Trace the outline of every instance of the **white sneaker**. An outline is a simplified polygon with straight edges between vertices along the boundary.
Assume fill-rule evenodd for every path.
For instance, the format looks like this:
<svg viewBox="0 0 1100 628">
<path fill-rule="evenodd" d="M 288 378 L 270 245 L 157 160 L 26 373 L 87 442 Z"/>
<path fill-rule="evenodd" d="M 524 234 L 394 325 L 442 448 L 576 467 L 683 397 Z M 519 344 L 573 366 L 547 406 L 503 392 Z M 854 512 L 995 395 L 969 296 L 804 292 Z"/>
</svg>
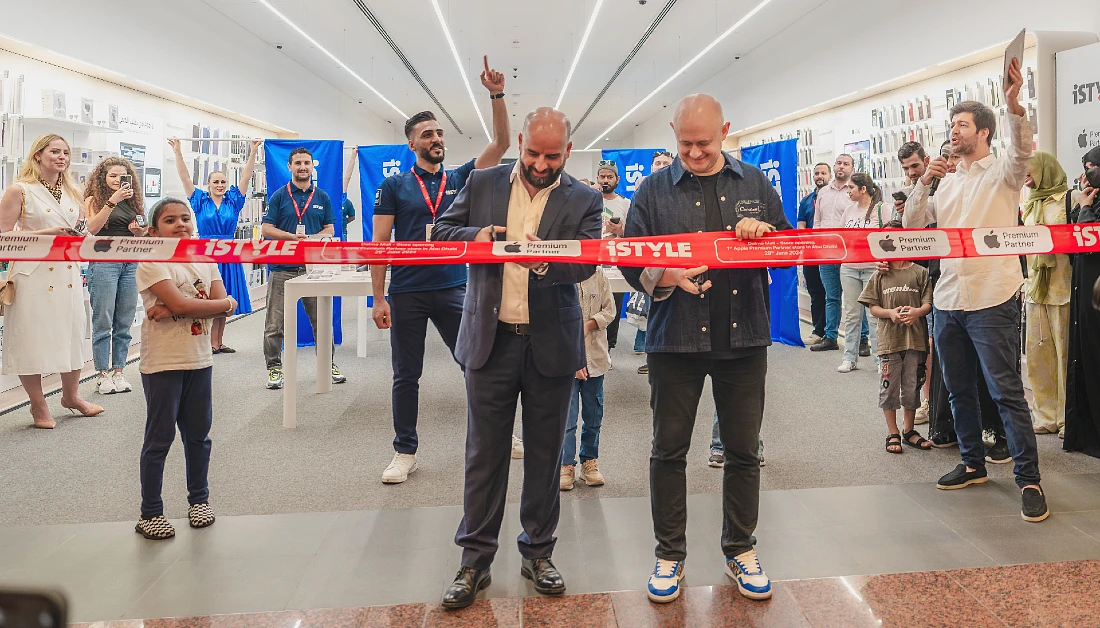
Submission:
<svg viewBox="0 0 1100 628">
<path fill-rule="evenodd" d="M 111 394 L 118 392 L 116 388 L 114 379 L 112 376 L 110 371 L 105 371 L 100 373 L 97 383 L 97 392 L 104 395 Z"/>
<path fill-rule="evenodd" d="M 648 581 L 647 596 L 652 602 L 665 603 L 674 601 L 680 593 L 680 583 L 684 576 L 684 561 L 676 561 L 657 559 L 654 570 Z"/>
<path fill-rule="evenodd" d="M 815 334 L 811 334 L 808 338 L 803 341 L 808 346 L 815 344 L 823 339 L 822 337 Z"/>
<path fill-rule="evenodd" d="M 112 377 L 114 386 L 116 392 L 121 393 L 132 392 L 132 385 L 125 379 L 122 372 L 116 370 Z"/>
<path fill-rule="evenodd" d="M 928 400 L 926 398 L 915 412 L 915 425 L 926 424 L 929 422 L 929 416 L 930 408 Z"/>
<path fill-rule="evenodd" d="M 844 360 L 837 369 L 837 372 L 842 373 L 848 373 L 858 369 L 855 363 L 849 360 Z"/>
<path fill-rule="evenodd" d="M 524 458 L 524 445 L 521 439 L 513 435 L 512 437 L 511 458 L 516 459 L 520 459 Z"/>
<path fill-rule="evenodd" d="M 391 462 L 384 471 L 382 475 L 382 483 L 402 483 L 406 481 L 409 474 L 417 470 L 416 454 L 404 454 L 395 452 L 394 456 Z"/>
<path fill-rule="evenodd" d="M 726 572 L 728 576 L 736 581 L 738 588 L 742 595 L 750 599 L 758 600 L 769 599 L 772 595 L 772 589 L 770 581 L 762 569 L 754 550 L 750 550 L 732 558 L 726 558 Z"/>
</svg>

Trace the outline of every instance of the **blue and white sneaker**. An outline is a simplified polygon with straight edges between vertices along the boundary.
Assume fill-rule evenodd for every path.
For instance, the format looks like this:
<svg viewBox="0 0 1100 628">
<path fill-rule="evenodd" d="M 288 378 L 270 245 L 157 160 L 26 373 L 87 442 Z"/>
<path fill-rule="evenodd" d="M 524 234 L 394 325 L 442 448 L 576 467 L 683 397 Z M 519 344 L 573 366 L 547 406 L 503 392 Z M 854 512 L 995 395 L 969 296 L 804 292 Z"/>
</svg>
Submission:
<svg viewBox="0 0 1100 628">
<path fill-rule="evenodd" d="M 750 550 L 732 558 L 726 558 L 726 574 L 735 581 L 741 594 L 749 599 L 760 600 L 769 599 L 772 595 L 772 589 L 770 581 L 761 566 L 754 550 Z"/>
<path fill-rule="evenodd" d="M 680 593 L 680 582 L 684 576 L 684 561 L 677 561 L 657 559 L 654 571 L 648 582 L 647 595 L 651 601 L 659 603 L 666 603 L 674 601 Z"/>
</svg>

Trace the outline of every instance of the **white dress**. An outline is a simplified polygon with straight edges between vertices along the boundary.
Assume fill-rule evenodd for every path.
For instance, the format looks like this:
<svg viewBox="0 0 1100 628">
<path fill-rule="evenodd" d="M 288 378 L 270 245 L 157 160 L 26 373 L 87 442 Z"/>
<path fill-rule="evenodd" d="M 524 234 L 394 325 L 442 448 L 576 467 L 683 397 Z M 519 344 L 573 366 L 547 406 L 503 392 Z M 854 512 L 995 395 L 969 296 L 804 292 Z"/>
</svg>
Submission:
<svg viewBox="0 0 1100 628">
<path fill-rule="evenodd" d="M 16 297 L 13 305 L 5 308 L 2 357 L 2 373 L 8 375 L 25 375 L 62 373 L 80 369 L 84 364 L 83 348 L 86 322 L 82 280 L 77 262 L 61 261 L 14 261 L 10 277 L 16 284 Z M 79 217 L 79 203 L 65 191 L 59 203 L 43 184 L 18 183 L 24 194 L 24 214 L 16 223 L 16 229 L 30 231 L 56 227 L 74 227 Z"/>
</svg>

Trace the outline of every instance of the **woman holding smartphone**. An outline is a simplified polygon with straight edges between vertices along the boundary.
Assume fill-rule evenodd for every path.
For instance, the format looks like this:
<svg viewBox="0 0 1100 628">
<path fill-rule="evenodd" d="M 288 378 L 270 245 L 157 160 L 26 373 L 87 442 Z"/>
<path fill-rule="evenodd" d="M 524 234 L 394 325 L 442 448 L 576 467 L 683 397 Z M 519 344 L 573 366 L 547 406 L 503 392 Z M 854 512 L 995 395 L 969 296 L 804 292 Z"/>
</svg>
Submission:
<svg viewBox="0 0 1100 628">
<path fill-rule="evenodd" d="M 258 150 L 263 140 L 252 140 L 248 159 L 241 172 L 240 180 L 245 187 L 244 193 L 236 186 L 229 186 L 226 174 L 221 171 L 211 172 L 208 178 L 206 192 L 194 185 L 185 165 L 179 139 L 168 140 L 175 155 L 176 169 L 191 207 L 195 215 L 199 238 L 216 239 L 235 239 L 240 214 L 247 199 L 246 193 L 253 174 Z M 232 314 L 238 315 L 252 313 L 248 284 L 242 266 L 238 264 L 219 263 L 218 267 L 228 294 L 234 297 L 238 305 Z M 210 339 L 213 353 L 235 353 L 235 350 L 225 345 L 223 339 L 227 316 L 213 318 Z"/>
<path fill-rule="evenodd" d="M 92 312 L 92 345 L 94 366 L 98 373 L 97 390 L 100 394 L 126 393 L 132 391 L 132 385 L 122 376 L 128 355 L 138 296 L 135 280 L 136 262 L 91 262 L 87 274 Z M 133 165 L 126 159 L 112 156 L 99 163 L 87 180 L 85 192 L 85 210 L 88 217 L 87 228 L 88 235 L 125 237 L 144 236 L 148 230 L 138 222 L 144 223 L 143 195 L 134 191 L 138 182 Z"/>
<path fill-rule="evenodd" d="M 42 388 L 42 373 L 60 373 L 62 382 L 61 405 L 85 416 L 97 416 L 104 408 L 80 398 L 78 387 L 84 360 L 85 312 L 79 266 L 75 262 L 15 261 L 9 266 L 8 277 L 17 287 L 17 298 L 4 312 L 4 345 L 2 355 L 2 373 L 18 375 L 30 401 L 30 409 L 35 427 L 45 429 L 56 427 Z M 34 140 L 14 184 L 6 189 L 0 202 L 0 231 L 49 236 L 70 235 L 81 217 L 80 192 L 70 175 L 70 146 L 59 134 L 45 134 Z"/>
</svg>

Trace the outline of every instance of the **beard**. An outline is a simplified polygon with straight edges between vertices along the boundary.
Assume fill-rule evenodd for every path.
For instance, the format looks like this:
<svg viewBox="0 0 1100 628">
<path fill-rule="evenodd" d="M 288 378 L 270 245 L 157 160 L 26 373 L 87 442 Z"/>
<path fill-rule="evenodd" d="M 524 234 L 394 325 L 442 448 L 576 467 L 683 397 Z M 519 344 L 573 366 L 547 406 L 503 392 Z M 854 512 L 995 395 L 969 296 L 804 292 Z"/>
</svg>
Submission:
<svg viewBox="0 0 1100 628">
<path fill-rule="evenodd" d="M 957 156 L 970 155 L 974 154 L 977 146 L 978 137 L 975 137 L 970 139 L 960 138 L 957 143 L 952 144 L 952 154 Z"/>
<path fill-rule="evenodd" d="M 445 153 L 439 156 L 432 155 L 432 151 L 437 148 L 444 149 L 443 143 L 434 143 L 428 147 L 418 151 L 417 155 L 429 163 L 438 165 L 444 161 Z"/>
<path fill-rule="evenodd" d="M 552 171 L 549 174 L 541 176 L 534 173 L 532 169 L 521 163 L 521 172 L 525 180 L 534 187 L 540 189 L 544 189 L 550 186 L 564 170 L 564 162 L 561 168 Z"/>
<path fill-rule="evenodd" d="M 298 182 L 304 182 L 309 181 L 313 178 L 310 173 L 300 173 L 296 172 L 294 175 L 294 180 Z"/>
<path fill-rule="evenodd" d="M 616 185 L 609 184 L 601 184 L 600 187 L 601 191 L 605 194 L 610 194 L 614 192 L 616 188 Z"/>
</svg>

